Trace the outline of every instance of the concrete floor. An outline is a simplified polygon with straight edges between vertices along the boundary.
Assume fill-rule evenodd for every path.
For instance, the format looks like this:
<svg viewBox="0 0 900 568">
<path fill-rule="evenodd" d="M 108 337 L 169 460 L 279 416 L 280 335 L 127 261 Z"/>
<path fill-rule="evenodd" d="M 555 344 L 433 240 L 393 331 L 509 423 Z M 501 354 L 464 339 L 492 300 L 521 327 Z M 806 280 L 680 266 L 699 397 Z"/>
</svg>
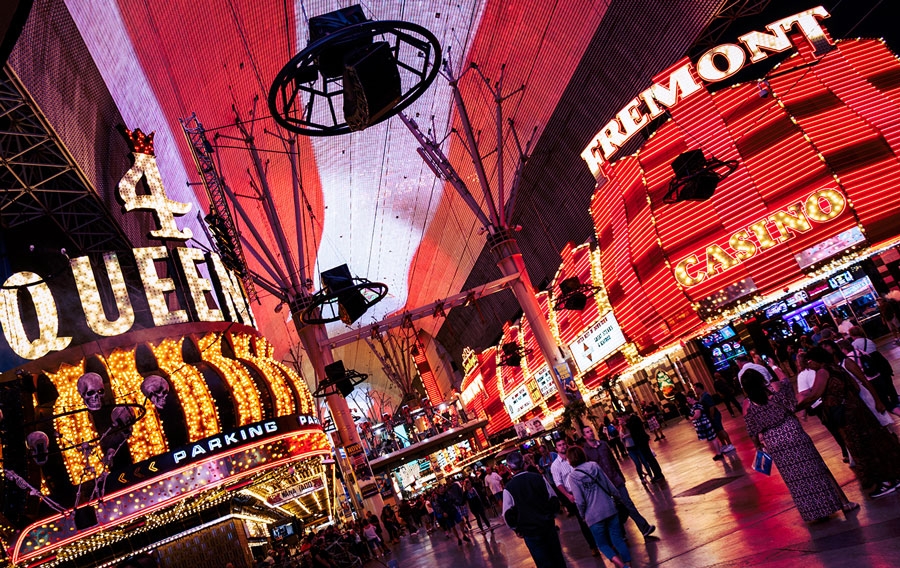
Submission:
<svg viewBox="0 0 900 568">
<path fill-rule="evenodd" d="M 698 441 L 691 423 L 683 420 L 670 424 L 664 441 L 652 443 L 667 480 L 663 483 L 642 486 L 629 459 L 621 462 L 631 495 L 639 510 L 658 530 L 645 541 L 630 520 L 625 527 L 635 567 L 735 567 L 742 566 L 783 567 L 900 567 L 900 491 L 874 501 L 862 492 L 853 471 L 841 459 L 840 449 L 816 418 L 803 423 L 829 467 L 851 500 L 862 506 L 847 518 L 838 512 L 827 521 L 810 525 L 802 521 L 780 476 L 774 471 L 770 478 L 751 469 L 755 450 L 747 435 L 742 417 L 730 418 L 722 405 L 725 426 L 738 450 L 722 462 L 713 461 L 707 443 Z M 476 534 L 473 543 L 458 547 L 454 540 L 448 540 L 440 530 L 430 535 L 404 537 L 384 561 L 395 559 L 400 568 L 451 567 L 523 568 L 534 565 L 523 542 L 497 518 L 494 534 Z M 569 567 L 613 566 L 611 562 L 592 556 L 575 520 L 562 516 L 556 518 Z M 881 351 L 894 363 L 896 384 L 900 382 L 900 348 L 884 342 Z M 713 479 L 724 484 L 700 495 L 682 495 Z M 896 431 L 900 431 L 900 417 L 895 422 Z"/>
</svg>

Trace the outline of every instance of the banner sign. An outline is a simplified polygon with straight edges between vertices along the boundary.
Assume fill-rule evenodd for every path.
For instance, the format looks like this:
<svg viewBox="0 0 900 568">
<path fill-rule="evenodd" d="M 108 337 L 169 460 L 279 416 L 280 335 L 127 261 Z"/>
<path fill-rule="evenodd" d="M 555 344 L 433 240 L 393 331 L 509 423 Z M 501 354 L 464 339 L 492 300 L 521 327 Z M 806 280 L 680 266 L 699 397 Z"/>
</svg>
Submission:
<svg viewBox="0 0 900 568">
<path fill-rule="evenodd" d="M 316 477 L 307 481 L 291 486 L 269 495 L 266 500 L 271 506 L 278 506 L 324 488 L 324 483 L 321 477 Z"/>
<path fill-rule="evenodd" d="M 612 312 L 610 311 L 580 335 L 568 346 L 579 369 L 582 373 L 587 371 L 605 359 L 626 342 L 625 338 Z"/>
</svg>

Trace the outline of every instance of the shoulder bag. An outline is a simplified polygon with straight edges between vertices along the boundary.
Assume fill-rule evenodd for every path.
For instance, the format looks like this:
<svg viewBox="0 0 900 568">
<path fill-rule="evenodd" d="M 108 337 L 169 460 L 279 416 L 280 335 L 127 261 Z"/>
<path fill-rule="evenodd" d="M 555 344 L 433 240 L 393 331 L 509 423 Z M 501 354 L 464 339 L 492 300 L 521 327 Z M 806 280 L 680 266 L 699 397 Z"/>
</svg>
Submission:
<svg viewBox="0 0 900 568">
<path fill-rule="evenodd" d="M 621 518 L 629 516 L 629 508 L 619 497 L 611 494 L 607 491 L 599 480 L 599 479 L 583 470 L 578 470 L 582 473 L 591 478 L 598 487 L 613 500 L 619 518 Z"/>
</svg>

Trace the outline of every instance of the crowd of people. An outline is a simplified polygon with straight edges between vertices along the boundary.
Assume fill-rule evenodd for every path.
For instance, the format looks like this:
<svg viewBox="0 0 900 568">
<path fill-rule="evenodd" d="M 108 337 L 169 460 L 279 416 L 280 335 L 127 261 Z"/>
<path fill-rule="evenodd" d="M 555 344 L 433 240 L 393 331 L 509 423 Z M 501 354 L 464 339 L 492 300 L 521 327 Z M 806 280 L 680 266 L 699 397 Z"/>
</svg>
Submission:
<svg viewBox="0 0 900 568">
<path fill-rule="evenodd" d="M 391 555 L 391 547 L 407 535 L 433 535 L 466 547 L 479 533 L 487 537 L 503 521 L 522 538 L 538 568 L 566 566 L 555 518 L 562 512 L 577 520 L 583 537 L 595 556 L 603 555 L 618 568 L 631 566 L 631 556 L 624 529 L 630 518 L 644 538 L 651 538 L 656 529 L 641 513 L 630 496 L 620 462 L 630 460 L 641 483 L 654 484 L 666 479 L 651 444 L 665 439 L 663 411 L 654 403 L 640 405 L 640 413 L 628 412 L 583 425 L 574 431 L 553 434 L 553 446 L 543 441 L 508 454 L 495 465 L 477 468 L 455 479 L 447 479 L 416 496 L 385 507 L 379 516 L 367 512 L 339 530 L 333 526 L 305 538 L 300 549 L 307 565 L 316 568 L 340 566 L 332 557 L 336 550 L 346 551 L 365 560 Z M 736 360 L 739 371 L 730 381 L 716 372 L 710 388 L 698 381 L 675 404 L 694 427 L 699 440 L 707 442 L 717 462 L 735 449 L 717 404 L 722 403 L 732 417 L 742 415 L 752 444 L 771 458 L 805 522 L 822 522 L 837 512 L 849 514 L 861 507 L 848 499 L 801 423 L 808 417 L 817 417 L 831 433 L 871 498 L 876 499 L 900 489 L 900 444 L 893 430 L 893 416 L 900 414 L 891 366 L 858 326 L 846 326 L 845 332 L 827 327 L 813 339 L 803 337 L 790 366 L 760 357 L 754 350 Z M 273 557 L 280 565 L 293 566 L 283 554 Z"/>
</svg>

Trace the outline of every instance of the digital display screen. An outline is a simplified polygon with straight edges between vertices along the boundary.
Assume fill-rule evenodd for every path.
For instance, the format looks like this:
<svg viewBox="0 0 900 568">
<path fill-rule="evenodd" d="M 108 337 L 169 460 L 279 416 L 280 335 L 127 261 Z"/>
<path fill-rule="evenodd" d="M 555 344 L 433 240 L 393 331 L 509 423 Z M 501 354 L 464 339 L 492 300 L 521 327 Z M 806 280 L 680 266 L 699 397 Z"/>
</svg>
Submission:
<svg viewBox="0 0 900 568">
<path fill-rule="evenodd" d="M 278 525 L 272 528 L 272 537 L 277 540 L 280 540 L 295 534 L 293 527 L 291 523 L 286 523 L 288 524 Z"/>
<path fill-rule="evenodd" d="M 701 338 L 701 342 L 704 347 L 710 348 L 714 345 L 735 337 L 736 333 L 731 326 L 726 326 L 714 332 Z"/>
</svg>

